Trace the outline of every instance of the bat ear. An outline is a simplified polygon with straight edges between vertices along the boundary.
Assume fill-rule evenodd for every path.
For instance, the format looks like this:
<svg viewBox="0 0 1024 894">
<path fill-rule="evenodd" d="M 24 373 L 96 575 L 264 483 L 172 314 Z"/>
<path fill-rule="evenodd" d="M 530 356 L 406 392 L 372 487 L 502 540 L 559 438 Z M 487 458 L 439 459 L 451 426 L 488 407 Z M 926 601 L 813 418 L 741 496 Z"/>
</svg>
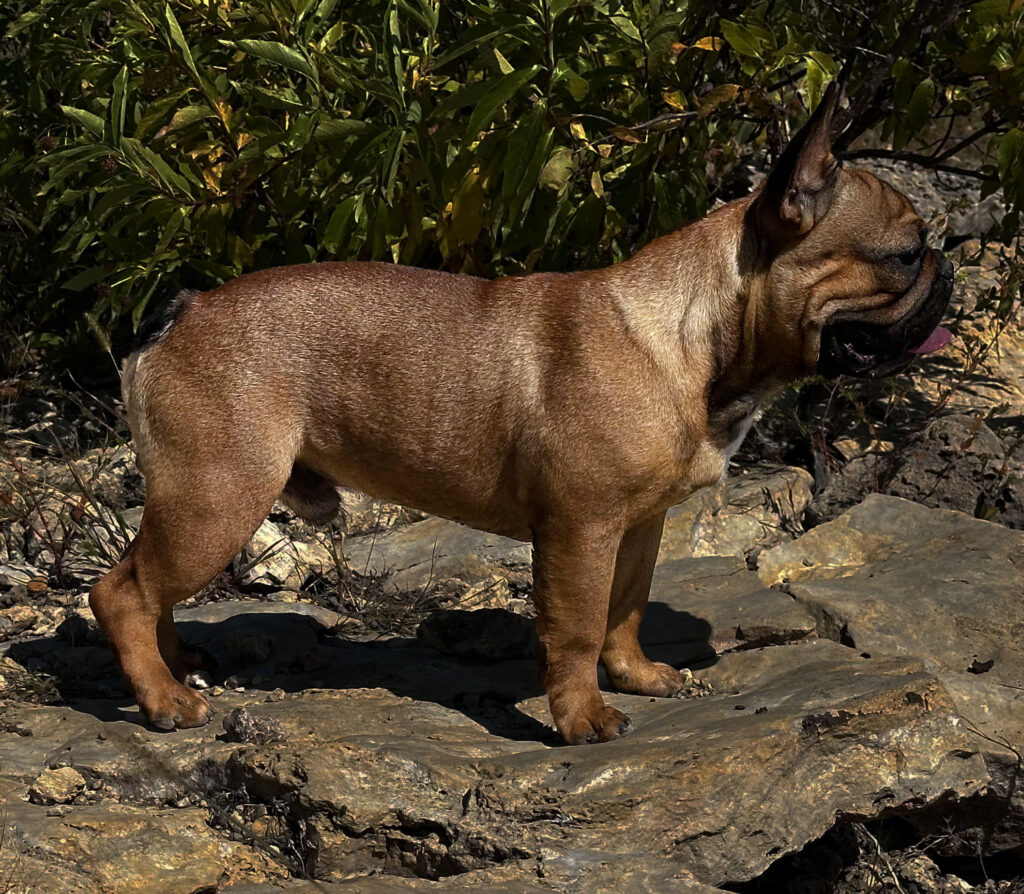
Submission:
<svg viewBox="0 0 1024 894">
<path fill-rule="evenodd" d="M 842 101 L 849 75 L 848 64 L 836 79 L 830 83 L 821 101 L 808 121 L 792 139 L 767 177 L 757 200 L 758 223 L 772 232 L 782 231 L 782 236 L 803 236 L 826 214 L 831 204 L 842 164 L 832 154 L 832 120 L 835 111 Z"/>
</svg>

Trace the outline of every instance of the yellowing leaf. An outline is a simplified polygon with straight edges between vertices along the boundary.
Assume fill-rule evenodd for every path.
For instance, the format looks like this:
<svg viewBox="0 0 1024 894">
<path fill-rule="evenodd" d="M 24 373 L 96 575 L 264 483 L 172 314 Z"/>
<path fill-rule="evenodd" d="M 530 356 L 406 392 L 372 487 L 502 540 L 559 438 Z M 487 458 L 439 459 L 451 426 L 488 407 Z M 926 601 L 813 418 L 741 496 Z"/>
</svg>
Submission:
<svg viewBox="0 0 1024 894">
<path fill-rule="evenodd" d="M 614 126 L 611 130 L 612 134 L 624 142 L 631 143 L 640 143 L 644 141 L 633 131 L 626 127 L 620 126 Z"/>
<path fill-rule="evenodd" d="M 477 169 L 473 169 L 467 175 L 453 201 L 451 225 L 451 231 L 457 241 L 463 245 L 469 245 L 476 241 L 484 222 L 485 194 Z"/>
<path fill-rule="evenodd" d="M 709 114 L 713 109 L 722 104 L 732 101 L 738 94 L 740 89 L 738 85 L 734 84 L 724 84 L 716 87 L 701 99 L 698 111 L 699 117 L 704 117 Z"/>
<path fill-rule="evenodd" d="M 678 90 L 669 91 L 665 90 L 662 95 L 663 100 L 671 107 L 681 111 L 685 110 L 687 105 L 685 96 Z"/>
<path fill-rule="evenodd" d="M 515 69 L 498 49 L 494 48 L 493 51 L 494 55 L 502 74 L 511 74 Z"/>
<path fill-rule="evenodd" d="M 586 140 L 587 136 L 583 125 L 577 121 L 570 122 L 570 131 L 578 140 Z"/>
<path fill-rule="evenodd" d="M 595 170 L 592 174 L 590 183 L 593 191 L 597 197 L 603 199 L 605 194 L 603 184 L 599 172 Z"/>
<path fill-rule="evenodd" d="M 218 164 L 211 168 L 204 168 L 202 171 L 203 178 L 206 184 L 211 191 L 218 193 L 220 192 L 220 180 L 223 169 L 223 164 Z"/>
<path fill-rule="evenodd" d="M 564 147 L 555 151 L 548 160 L 541 172 L 539 182 L 542 187 L 553 189 L 561 189 L 568 181 L 571 175 L 573 166 L 573 160 L 571 151 Z"/>
<path fill-rule="evenodd" d="M 707 51 L 717 51 L 721 49 L 723 45 L 723 42 L 719 37 L 709 36 L 700 39 L 692 45 L 695 48 Z"/>
</svg>

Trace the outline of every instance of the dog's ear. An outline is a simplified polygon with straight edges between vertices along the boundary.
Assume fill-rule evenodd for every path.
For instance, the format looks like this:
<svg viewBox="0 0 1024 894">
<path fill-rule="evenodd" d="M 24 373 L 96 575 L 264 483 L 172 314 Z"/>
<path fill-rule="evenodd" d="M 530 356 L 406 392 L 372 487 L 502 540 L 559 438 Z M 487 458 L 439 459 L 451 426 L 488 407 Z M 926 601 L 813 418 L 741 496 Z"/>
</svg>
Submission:
<svg viewBox="0 0 1024 894">
<path fill-rule="evenodd" d="M 840 162 L 833 156 L 831 132 L 833 114 L 843 98 L 850 67 L 846 66 L 837 78 L 830 83 L 821 101 L 808 121 L 792 139 L 767 177 L 756 202 L 758 224 L 785 238 L 804 235 L 825 215 L 831 203 L 841 167 Z"/>
</svg>

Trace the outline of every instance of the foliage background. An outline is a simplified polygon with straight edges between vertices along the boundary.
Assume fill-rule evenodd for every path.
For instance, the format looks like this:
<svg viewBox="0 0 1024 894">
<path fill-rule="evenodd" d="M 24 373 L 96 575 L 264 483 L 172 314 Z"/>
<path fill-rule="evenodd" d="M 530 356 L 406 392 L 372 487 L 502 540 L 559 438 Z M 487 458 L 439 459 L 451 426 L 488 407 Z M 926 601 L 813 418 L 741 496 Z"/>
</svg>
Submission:
<svg viewBox="0 0 1024 894">
<path fill-rule="evenodd" d="M 851 156 L 896 156 L 938 169 L 965 170 L 989 191 L 1002 186 L 1007 212 L 997 236 L 1008 242 L 1019 234 L 1024 195 L 1024 0 L 844 4 L 823 0 L 773 0 L 757 3 L 536 0 L 172 0 L 14 0 L 0 10 L 0 300 L 7 336 L 83 373 L 93 369 L 100 349 L 123 355 L 145 308 L 162 292 L 188 286 L 207 288 L 248 270 L 309 260 L 382 259 L 484 275 L 590 267 L 619 261 L 651 238 L 706 213 L 709 202 L 748 190 L 751 159 L 771 158 L 812 106 L 842 60 L 856 59 L 844 131 L 837 144 Z"/>
</svg>

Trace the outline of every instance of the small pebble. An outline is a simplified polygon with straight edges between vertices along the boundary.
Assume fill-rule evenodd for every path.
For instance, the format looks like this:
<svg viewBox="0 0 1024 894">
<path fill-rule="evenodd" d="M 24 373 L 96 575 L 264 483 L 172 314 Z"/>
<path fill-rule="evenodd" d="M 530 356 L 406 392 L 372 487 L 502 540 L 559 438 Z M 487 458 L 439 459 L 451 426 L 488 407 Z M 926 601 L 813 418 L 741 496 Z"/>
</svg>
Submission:
<svg viewBox="0 0 1024 894">
<path fill-rule="evenodd" d="M 65 804 L 74 800 L 86 787 L 86 781 L 83 776 L 71 767 L 60 767 L 55 769 L 47 769 L 42 771 L 33 782 L 28 791 L 29 799 L 32 803 L 44 805 L 55 804 Z"/>
</svg>

